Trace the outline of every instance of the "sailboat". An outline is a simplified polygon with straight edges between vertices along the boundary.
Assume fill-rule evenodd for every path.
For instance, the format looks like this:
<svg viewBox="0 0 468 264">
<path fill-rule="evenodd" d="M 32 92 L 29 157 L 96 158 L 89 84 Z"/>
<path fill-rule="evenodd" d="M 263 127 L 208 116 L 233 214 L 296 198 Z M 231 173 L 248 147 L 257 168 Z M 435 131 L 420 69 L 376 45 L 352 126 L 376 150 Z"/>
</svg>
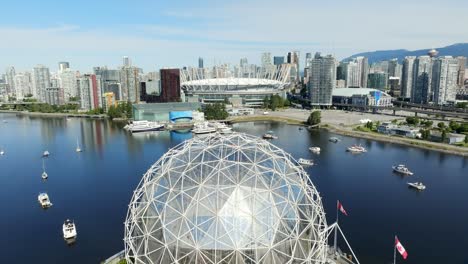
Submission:
<svg viewBox="0 0 468 264">
<path fill-rule="evenodd" d="M 45 170 L 45 164 L 44 159 L 42 159 L 43 165 L 43 172 L 41 176 L 43 180 L 44 178 L 44 180 L 48 178 L 48 175 Z"/>
<path fill-rule="evenodd" d="M 82 152 L 82 148 L 81 150 L 78 139 L 77 140 L 77 144 L 76 151 L 77 153 Z"/>
<path fill-rule="evenodd" d="M 0 150 L 0 156 L 3 156 L 5 153 L 4 149 L 2 147 Z"/>
</svg>

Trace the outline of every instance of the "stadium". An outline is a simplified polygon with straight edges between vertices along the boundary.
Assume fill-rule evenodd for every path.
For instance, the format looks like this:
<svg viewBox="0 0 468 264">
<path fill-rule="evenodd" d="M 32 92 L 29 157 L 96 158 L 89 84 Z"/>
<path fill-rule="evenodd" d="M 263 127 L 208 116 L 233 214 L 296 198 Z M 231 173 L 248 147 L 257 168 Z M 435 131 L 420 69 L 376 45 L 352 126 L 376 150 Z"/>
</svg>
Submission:
<svg viewBox="0 0 468 264">
<path fill-rule="evenodd" d="M 128 263 L 140 264 L 147 263 L 184 263 L 188 264 L 203 263 L 221 264 L 292 263 L 327 263 L 327 239 L 330 233 L 330 228 L 327 224 L 321 198 L 304 169 L 287 153 L 263 139 L 239 133 L 234 133 L 229 135 L 214 134 L 206 137 L 196 137 L 181 144 L 170 150 L 153 165 L 143 177 L 132 198 L 125 223 L 125 258 Z"/>
<path fill-rule="evenodd" d="M 213 103 L 228 100 L 234 105 L 240 106 L 240 105 L 256 107 L 255 106 L 262 106 L 264 98 L 277 94 L 284 96 L 283 89 L 289 84 L 290 68 L 291 66 L 287 64 L 277 66 L 273 66 L 266 68 L 248 67 L 230 69 L 226 66 L 222 67 L 215 67 L 211 69 L 203 68 L 188 68 L 181 71 L 181 87 L 185 94 L 187 102 L 194 102 Z"/>
</svg>

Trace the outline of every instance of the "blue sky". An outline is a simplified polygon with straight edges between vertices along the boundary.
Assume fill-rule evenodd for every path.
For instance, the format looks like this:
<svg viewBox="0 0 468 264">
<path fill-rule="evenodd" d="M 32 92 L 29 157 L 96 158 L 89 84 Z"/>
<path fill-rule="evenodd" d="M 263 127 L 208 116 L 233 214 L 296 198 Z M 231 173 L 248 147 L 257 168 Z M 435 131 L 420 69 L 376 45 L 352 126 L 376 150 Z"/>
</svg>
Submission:
<svg viewBox="0 0 468 264">
<path fill-rule="evenodd" d="M 330 53 L 342 58 L 358 52 L 387 49 L 416 49 L 441 46 L 468 41 L 468 15 L 468 1 L 450 0 L 441 1 L 427 0 L 360 1 L 340 0 L 251 0 L 223 1 L 203 0 L 189 1 L 175 0 L 91 1 L 87 0 L 73 1 L 32 0 L 28 1 L 4 1 L 0 18 L 0 69 L 13 65 L 19 70 L 29 70 L 36 64 L 45 64 L 55 71 L 58 61 L 69 61 L 72 67 L 83 72 L 91 71 L 93 66 L 103 66 L 116 67 L 121 64 L 121 56 L 130 56 L 133 63 L 147 71 L 155 70 L 161 67 L 178 67 L 196 65 L 199 56 L 203 57 L 207 66 L 216 63 L 238 63 L 240 57 L 247 57 L 251 63 L 259 63 L 261 52 L 270 52 L 274 55 L 284 55 L 291 50 L 300 50 L 303 59 L 305 52 L 315 52 Z"/>
</svg>

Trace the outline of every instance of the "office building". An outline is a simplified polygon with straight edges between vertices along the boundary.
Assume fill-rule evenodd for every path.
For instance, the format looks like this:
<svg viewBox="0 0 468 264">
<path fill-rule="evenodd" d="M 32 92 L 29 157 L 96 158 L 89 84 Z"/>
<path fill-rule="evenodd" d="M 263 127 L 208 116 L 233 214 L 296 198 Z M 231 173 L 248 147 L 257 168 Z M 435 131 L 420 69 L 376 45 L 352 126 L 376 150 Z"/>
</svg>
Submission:
<svg viewBox="0 0 468 264">
<path fill-rule="evenodd" d="M 43 65 L 37 65 L 37 66 L 33 68 L 33 78 L 32 82 L 33 86 L 32 93 L 33 97 L 37 98 L 40 102 L 45 102 L 46 100 L 46 88 L 50 87 L 50 73 L 49 68 Z"/>
<path fill-rule="evenodd" d="M 444 105 L 450 103 L 455 103 L 456 92 L 458 87 L 459 69 L 459 60 L 455 58 L 447 56 L 448 57 L 439 57 L 435 59 L 433 64 L 432 71 L 432 80 L 433 102 L 438 105 Z"/>
<path fill-rule="evenodd" d="M 433 92 L 431 88 L 432 74 L 432 66 L 433 58 L 429 56 L 421 56 L 416 59 L 414 64 L 413 83 L 413 89 L 411 98 L 411 102 L 421 104 L 427 104 L 433 100 Z"/>
<path fill-rule="evenodd" d="M 415 56 L 408 56 L 404 58 L 402 70 L 401 87 L 401 94 L 400 96 L 404 98 L 411 98 L 411 97 L 413 93 L 413 85 L 414 65 L 416 58 Z"/>
<path fill-rule="evenodd" d="M 390 89 L 390 90 L 389 94 L 394 97 L 399 97 L 401 96 L 401 92 L 400 79 L 399 77 L 389 77 L 388 82 L 388 86 Z"/>
<path fill-rule="evenodd" d="M 162 102 L 179 102 L 181 99 L 180 76 L 180 69 L 160 69 L 161 87 L 161 98 Z"/>
<path fill-rule="evenodd" d="M 12 67 L 7 67 L 5 76 L 5 80 L 7 85 L 7 92 L 8 94 L 12 94 L 15 93 L 16 89 L 15 88 L 15 84 L 14 80 L 16 73 L 15 68 L 11 66 Z"/>
<path fill-rule="evenodd" d="M 359 87 L 364 88 L 367 86 L 367 81 L 369 69 L 368 60 L 366 57 L 359 56 L 361 57 L 356 57 L 355 61 L 357 62 L 360 76 L 360 80 Z"/>
<path fill-rule="evenodd" d="M 81 109 L 86 110 L 96 109 L 97 108 L 102 107 L 102 97 L 99 76 L 92 74 L 85 74 L 80 77 L 77 82 L 79 91 Z"/>
<path fill-rule="evenodd" d="M 312 57 L 312 53 L 308 52 L 310 53 L 306 53 L 305 64 L 305 68 L 309 68 L 311 64 Z"/>
<path fill-rule="evenodd" d="M 287 63 L 290 64 L 291 64 L 290 79 L 292 83 L 297 82 L 300 80 L 300 76 L 299 71 L 300 67 L 299 63 L 299 59 L 300 55 L 299 51 L 291 51 L 293 52 L 288 52 L 287 57 Z"/>
<path fill-rule="evenodd" d="M 273 61 L 274 65 L 276 65 L 276 66 L 280 65 L 284 63 L 284 56 L 274 56 Z"/>
<path fill-rule="evenodd" d="M 368 79 L 367 88 L 372 88 L 384 91 L 387 88 L 388 84 L 388 77 L 387 73 L 383 72 L 374 72 L 368 74 Z"/>
<path fill-rule="evenodd" d="M 71 96 L 75 98 L 78 97 L 79 91 L 78 92 L 77 81 L 77 72 L 74 71 L 68 68 L 64 68 L 64 69 L 59 71 L 58 75 L 59 83 L 59 87 L 63 88 L 63 93 L 65 102 L 69 102 Z"/>
<path fill-rule="evenodd" d="M 351 61 L 346 64 L 342 66 L 346 66 L 346 83 L 347 87 L 353 88 L 357 88 L 361 87 L 361 77 L 362 77 L 359 65 L 356 61 Z"/>
<path fill-rule="evenodd" d="M 31 94 L 31 77 L 29 73 L 20 73 L 15 75 L 14 80 L 15 86 L 15 90 L 14 94 L 17 99 L 22 99 L 27 95 Z"/>
<path fill-rule="evenodd" d="M 336 86 L 336 65 L 335 59 L 332 55 L 322 56 L 317 52 L 315 56 L 311 61 L 308 85 L 309 95 L 312 106 L 331 106 L 332 102 L 332 93 Z"/>
<path fill-rule="evenodd" d="M 136 67 L 130 66 L 123 66 L 120 70 L 120 80 L 122 92 L 122 96 L 121 100 L 128 101 L 134 103 L 138 103 L 140 100 L 140 81 L 139 77 L 140 69 Z"/>
<path fill-rule="evenodd" d="M 203 58 L 199 57 L 198 60 L 198 68 L 204 68 L 204 63 Z"/>
</svg>

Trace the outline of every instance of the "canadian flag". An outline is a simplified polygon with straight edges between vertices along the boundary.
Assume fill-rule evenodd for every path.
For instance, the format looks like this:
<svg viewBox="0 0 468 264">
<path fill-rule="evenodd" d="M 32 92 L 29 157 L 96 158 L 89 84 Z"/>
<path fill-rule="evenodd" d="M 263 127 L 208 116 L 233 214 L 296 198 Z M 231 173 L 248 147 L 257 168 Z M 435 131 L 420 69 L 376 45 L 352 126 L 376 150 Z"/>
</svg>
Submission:
<svg viewBox="0 0 468 264">
<path fill-rule="evenodd" d="M 344 215 L 348 216 L 348 215 L 342 204 L 341 204 L 339 200 L 337 202 L 337 207 Z"/>
<path fill-rule="evenodd" d="M 399 253 L 402 255 L 403 259 L 406 259 L 408 256 L 408 254 L 405 249 L 400 242 L 396 236 L 395 237 L 395 246 Z"/>
</svg>

